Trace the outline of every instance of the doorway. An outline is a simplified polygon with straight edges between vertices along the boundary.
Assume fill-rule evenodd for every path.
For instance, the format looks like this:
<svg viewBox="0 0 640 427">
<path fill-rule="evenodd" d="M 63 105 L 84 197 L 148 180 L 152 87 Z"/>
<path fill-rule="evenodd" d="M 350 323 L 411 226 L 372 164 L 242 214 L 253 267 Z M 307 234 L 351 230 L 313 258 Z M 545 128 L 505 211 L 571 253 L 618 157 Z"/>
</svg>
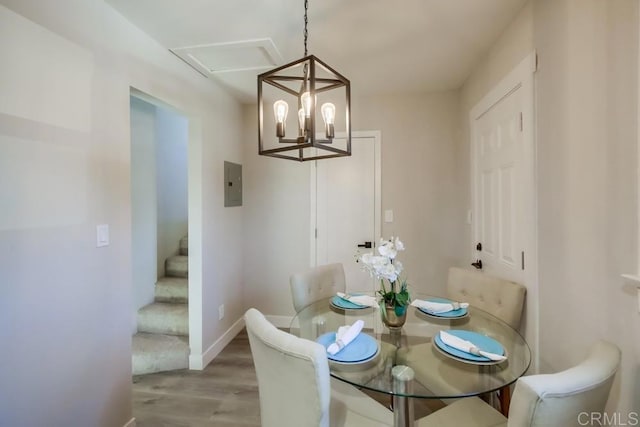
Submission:
<svg viewBox="0 0 640 427">
<path fill-rule="evenodd" d="M 375 291 L 375 282 L 356 264 L 356 254 L 373 250 L 381 235 L 381 135 L 379 131 L 363 131 L 352 133 L 352 156 L 345 158 L 339 158 L 316 161 L 311 168 L 311 253 L 310 262 L 312 266 L 338 262 L 343 263 L 348 292 L 359 291 Z"/>
<path fill-rule="evenodd" d="M 521 283 L 528 289 L 521 328 L 532 350 L 532 360 L 531 371 L 535 373 L 538 369 L 539 327 L 537 231 L 537 192 L 535 166 L 534 74 L 536 70 L 537 61 L 535 52 L 525 58 L 508 74 L 470 111 L 471 145 L 471 181 L 473 214 L 472 229 L 471 256 L 476 268 L 480 267 L 489 274 Z"/>
<path fill-rule="evenodd" d="M 131 181 L 132 225 L 132 269 L 135 298 L 135 310 L 153 301 L 154 286 L 158 278 L 164 275 L 164 260 L 175 254 L 180 240 L 188 233 L 187 165 L 188 119 L 173 110 L 150 102 L 134 94 L 130 97 L 131 117 Z"/>
<path fill-rule="evenodd" d="M 476 250 L 478 254 L 475 266 L 490 274 L 519 283 L 524 281 L 524 237 L 523 229 L 526 225 L 523 219 L 523 179 L 522 174 L 523 160 L 522 89 L 519 85 L 473 121 L 473 155 L 475 175 L 474 197 L 475 201 L 474 208 L 475 215 L 474 231 Z"/>
<path fill-rule="evenodd" d="M 174 109 L 148 96 L 132 91 L 130 97 L 131 163 L 132 279 L 134 303 L 132 318 L 132 374 L 137 375 L 189 367 L 189 316 L 188 295 L 189 291 L 188 230 L 188 160 L 189 120 Z"/>
</svg>

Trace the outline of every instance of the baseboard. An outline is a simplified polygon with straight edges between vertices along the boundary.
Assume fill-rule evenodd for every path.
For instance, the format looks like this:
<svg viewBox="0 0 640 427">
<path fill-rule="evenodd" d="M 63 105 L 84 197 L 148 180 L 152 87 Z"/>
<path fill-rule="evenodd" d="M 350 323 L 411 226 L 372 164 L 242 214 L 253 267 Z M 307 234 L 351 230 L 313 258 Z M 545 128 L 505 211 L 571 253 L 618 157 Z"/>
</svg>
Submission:
<svg viewBox="0 0 640 427">
<path fill-rule="evenodd" d="M 189 355 L 189 369 L 194 370 L 202 370 L 218 355 L 245 326 L 244 318 L 240 318 L 217 340 L 201 355 Z M 278 328 L 289 328 L 292 320 L 294 316 L 289 316 L 267 315 L 266 318 Z M 124 426 L 127 427 L 135 427 L 135 423 L 131 426 Z"/>
<path fill-rule="evenodd" d="M 189 369 L 194 370 L 202 370 L 215 358 L 244 327 L 244 318 L 241 317 L 217 340 L 201 355 L 189 355 Z"/>
<path fill-rule="evenodd" d="M 134 417 L 126 423 L 123 427 L 136 427 L 136 424 L 135 417 Z"/>
<path fill-rule="evenodd" d="M 275 326 L 279 328 L 288 328 L 290 327 L 293 316 L 289 316 L 269 315 L 264 316 Z"/>
</svg>

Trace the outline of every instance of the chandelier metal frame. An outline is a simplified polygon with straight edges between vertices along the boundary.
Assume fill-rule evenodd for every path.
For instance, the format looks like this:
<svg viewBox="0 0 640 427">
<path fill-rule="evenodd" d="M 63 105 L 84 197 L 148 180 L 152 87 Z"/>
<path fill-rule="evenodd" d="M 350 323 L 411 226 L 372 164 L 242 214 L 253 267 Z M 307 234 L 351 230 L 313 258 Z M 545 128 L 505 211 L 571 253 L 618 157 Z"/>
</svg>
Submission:
<svg viewBox="0 0 640 427">
<path fill-rule="evenodd" d="M 304 57 L 266 72 L 258 75 L 258 88 L 259 154 L 267 156 L 300 161 L 304 161 L 349 156 L 351 155 L 350 81 L 345 77 L 314 55 L 309 55 L 307 51 L 308 32 L 307 28 L 308 20 L 308 0 L 305 0 L 304 29 Z M 283 147 L 265 148 L 265 133 L 264 129 L 266 109 L 264 95 L 265 85 L 269 85 L 297 99 L 297 108 L 302 109 L 304 96 L 308 96 L 312 101 L 305 105 L 308 110 L 306 119 L 300 116 L 300 126 L 297 138 L 285 138 L 285 121 L 277 124 L 276 138 Z M 333 123 L 329 123 L 325 120 L 324 138 L 316 132 L 317 119 L 316 115 L 317 109 L 316 103 L 317 95 L 321 93 L 336 90 L 344 92 L 345 132 L 344 130 L 345 150 L 332 145 L 334 137 Z"/>
</svg>

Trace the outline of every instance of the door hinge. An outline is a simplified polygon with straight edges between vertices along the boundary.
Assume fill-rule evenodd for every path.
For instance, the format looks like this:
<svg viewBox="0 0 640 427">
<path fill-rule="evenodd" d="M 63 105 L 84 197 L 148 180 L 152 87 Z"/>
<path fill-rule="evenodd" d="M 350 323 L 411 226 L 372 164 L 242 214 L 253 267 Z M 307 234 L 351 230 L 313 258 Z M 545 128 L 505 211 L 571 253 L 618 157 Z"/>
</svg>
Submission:
<svg viewBox="0 0 640 427">
<path fill-rule="evenodd" d="M 523 132 L 523 113 L 521 112 L 519 113 L 520 117 L 520 131 Z"/>
<path fill-rule="evenodd" d="M 524 270 L 525 268 L 525 254 L 523 250 L 521 253 L 521 269 Z"/>
</svg>

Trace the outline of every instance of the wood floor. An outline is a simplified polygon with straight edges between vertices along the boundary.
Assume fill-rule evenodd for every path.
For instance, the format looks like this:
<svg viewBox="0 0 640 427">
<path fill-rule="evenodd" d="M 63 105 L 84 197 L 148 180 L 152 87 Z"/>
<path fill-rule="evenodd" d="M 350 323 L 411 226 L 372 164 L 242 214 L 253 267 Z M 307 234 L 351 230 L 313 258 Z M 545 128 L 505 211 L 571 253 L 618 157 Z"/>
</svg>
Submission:
<svg viewBox="0 0 640 427">
<path fill-rule="evenodd" d="M 202 371 L 188 370 L 180 370 L 137 376 L 133 376 L 133 411 L 137 427 L 214 427 L 260 426 L 258 386 L 247 334 L 244 330 L 236 336 L 218 356 Z"/>
<path fill-rule="evenodd" d="M 259 398 L 257 381 L 246 330 L 242 330 L 229 344 L 203 371 L 180 370 L 136 376 L 133 377 L 133 412 L 137 427 L 232 427 L 260 426 Z M 420 400 L 415 400 L 415 417 L 420 418 L 433 410 Z M 371 396 L 385 405 L 389 403 L 389 397 L 378 393 L 370 393 Z M 431 406 L 433 402 L 424 401 Z"/>
</svg>

